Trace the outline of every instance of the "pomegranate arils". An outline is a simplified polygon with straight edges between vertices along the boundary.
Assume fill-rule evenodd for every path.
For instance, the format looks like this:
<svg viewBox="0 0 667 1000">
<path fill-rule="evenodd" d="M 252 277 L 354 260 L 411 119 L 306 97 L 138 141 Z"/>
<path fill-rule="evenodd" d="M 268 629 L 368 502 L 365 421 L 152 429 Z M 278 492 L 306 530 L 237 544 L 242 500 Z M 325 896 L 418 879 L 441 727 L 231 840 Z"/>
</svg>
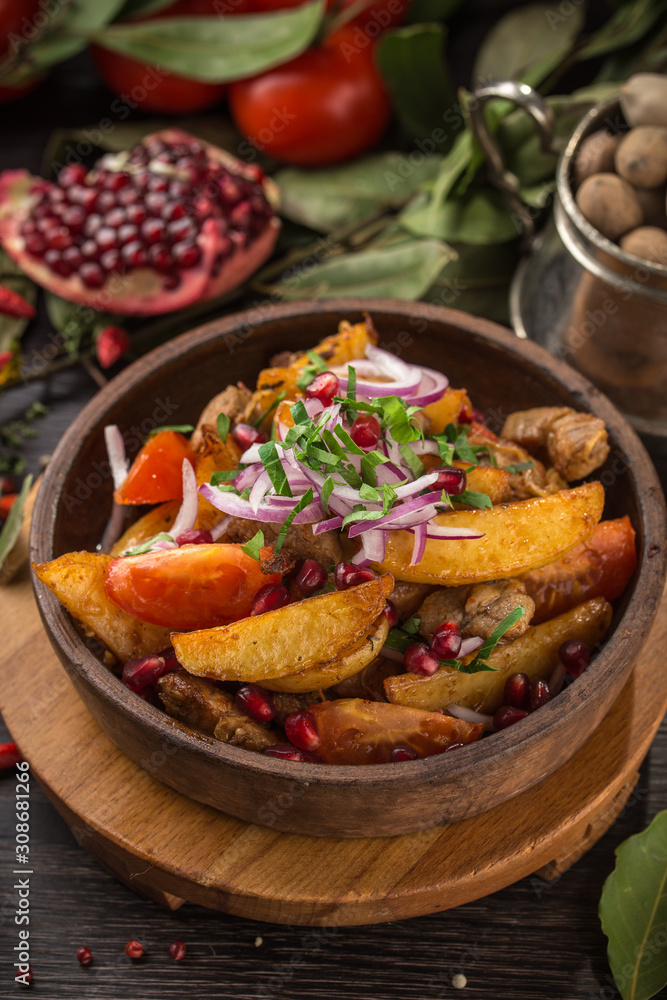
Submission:
<svg viewBox="0 0 667 1000">
<path fill-rule="evenodd" d="M 267 439 L 265 435 L 256 428 L 249 424 L 243 423 L 237 423 L 232 431 L 232 436 L 237 445 L 244 451 L 251 447 L 254 443 L 265 443 Z"/>
<path fill-rule="evenodd" d="M 103 225 L 104 221 L 103 217 L 96 213 L 94 213 L 86 217 L 83 226 L 83 234 L 88 237 L 93 237 L 101 227 Z"/>
<path fill-rule="evenodd" d="M 294 583 L 301 593 L 306 597 L 323 588 L 327 581 L 327 572 L 315 559 L 306 559 L 294 578 Z"/>
<path fill-rule="evenodd" d="M 285 606 L 290 603 L 290 596 L 286 587 L 281 583 L 272 583 L 263 587 L 256 593 L 252 603 L 251 615 L 256 616 Z"/>
<path fill-rule="evenodd" d="M 147 261 L 147 252 L 142 243 L 138 241 L 133 241 L 122 247 L 121 256 L 124 263 L 131 268 L 138 268 L 144 266 Z"/>
<path fill-rule="evenodd" d="M 376 575 L 370 568 L 364 568 L 348 562 L 339 562 L 334 569 L 334 584 L 337 590 L 344 590 L 362 583 L 375 579 Z"/>
<path fill-rule="evenodd" d="M 101 212 L 105 213 L 116 206 L 116 198 L 114 193 L 110 191 L 101 191 L 96 201 L 96 206 Z"/>
<path fill-rule="evenodd" d="M 519 708 L 512 706 L 501 706 L 496 712 L 493 718 L 494 731 L 498 731 L 508 727 L 514 724 L 527 716 L 528 712 Z"/>
<path fill-rule="evenodd" d="M 533 685 L 530 696 L 530 710 L 533 712 L 548 702 L 551 698 L 551 694 L 548 682 L 544 680 L 539 680 Z"/>
<path fill-rule="evenodd" d="M 149 244 L 160 242 L 165 238 L 166 230 L 164 223 L 160 220 L 151 218 L 146 220 L 141 227 L 141 235 L 145 242 Z"/>
<path fill-rule="evenodd" d="M 118 228 L 118 239 L 121 245 L 136 240 L 139 236 L 139 231 L 138 227 L 130 223 L 125 223 Z"/>
<path fill-rule="evenodd" d="M 306 751 L 314 751 L 321 745 L 321 738 L 318 732 L 315 717 L 307 711 L 298 711 L 289 715 L 286 719 L 284 725 L 285 732 L 289 740 L 300 749 Z"/>
<path fill-rule="evenodd" d="M 209 544 L 213 542 L 211 532 L 205 529 L 189 528 L 177 536 L 176 541 L 179 546 L 187 544 Z"/>
<path fill-rule="evenodd" d="M 392 628 L 398 624 L 400 615 L 397 608 L 391 600 L 387 600 L 383 613 Z"/>
<path fill-rule="evenodd" d="M 97 232 L 95 236 L 95 241 L 98 247 L 102 250 L 114 249 L 119 246 L 119 237 L 117 231 L 107 226 L 102 226 Z"/>
<path fill-rule="evenodd" d="M 431 640 L 431 647 L 434 653 L 441 659 L 452 659 L 458 656 L 462 643 L 460 626 L 456 622 L 449 621 L 440 624 L 433 633 Z"/>
<path fill-rule="evenodd" d="M 80 964 L 85 966 L 91 963 L 93 958 L 91 950 L 87 947 L 83 946 L 77 949 L 77 958 Z"/>
<path fill-rule="evenodd" d="M 243 686 L 236 692 L 235 699 L 236 705 L 251 718 L 259 723 L 269 723 L 275 717 L 276 711 L 271 694 L 259 685 L 251 683 Z"/>
<path fill-rule="evenodd" d="M 139 959 L 143 954 L 143 946 L 138 940 L 130 940 L 125 946 L 124 950 L 127 956 L 132 959 Z"/>
<path fill-rule="evenodd" d="M 175 244 L 172 248 L 172 255 L 176 263 L 184 268 L 188 268 L 196 266 L 199 262 L 201 258 L 201 251 L 197 244 L 183 241 Z"/>
<path fill-rule="evenodd" d="M 79 275 L 84 285 L 90 288 L 101 288 L 105 280 L 105 275 L 102 269 L 97 263 L 92 261 L 83 263 L 79 269 Z"/>
<path fill-rule="evenodd" d="M 147 211 L 144 205 L 140 204 L 129 204 L 125 210 L 128 222 L 136 225 L 140 225 L 147 219 L 148 215 Z"/>
<path fill-rule="evenodd" d="M 371 414 L 360 414 L 353 422 L 350 431 L 350 436 L 357 446 L 366 449 L 375 448 L 381 436 L 381 426 L 376 417 Z"/>
<path fill-rule="evenodd" d="M 326 407 L 331 405 L 334 398 L 339 392 L 339 379 L 333 372 L 327 371 L 317 375 L 305 389 L 304 394 L 307 399 L 317 399 Z"/>
<path fill-rule="evenodd" d="M 558 655 L 561 661 L 570 675 L 576 678 L 584 672 L 590 663 L 590 646 L 582 640 L 573 639 L 567 641 L 560 647 Z"/>
<path fill-rule="evenodd" d="M 429 676 L 436 672 L 440 666 L 439 659 L 425 643 L 414 643 L 408 647 L 404 655 L 404 665 L 407 670 L 418 675 Z"/>
<path fill-rule="evenodd" d="M 179 940 L 175 940 L 169 947 L 169 954 L 175 961 L 179 961 L 185 958 L 186 952 L 187 951 L 185 943 Z"/>
<path fill-rule="evenodd" d="M 133 691 L 140 692 L 164 674 L 173 671 L 174 667 L 168 665 L 168 661 L 160 655 L 154 654 L 128 661 L 123 668 L 122 681 Z"/>
<path fill-rule="evenodd" d="M 390 752 L 390 762 L 397 762 L 418 759 L 420 755 L 411 747 L 406 745 L 396 744 Z"/>
<path fill-rule="evenodd" d="M 127 217 L 125 209 L 118 207 L 116 207 L 109 211 L 104 218 L 104 225 L 113 229 L 115 229 L 119 227 L 126 221 Z"/>
<path fill-rule="evenodd" d="M 119 250 L 115 249 L 104 251 L 100 258 L 100 264 L 105 272 L 109 273 L 119 270 L 121 265 L 121 255 Z"/>
<path fill-rule="evenodd" d="M 74 185 L 82 184 L 87 174 L 86 168 L 81 164 L 70 164 L 62 168 L 58 175 L 58 184 L 63 188 L 68 188 Z"/>
<path fill-rule="evenodd" d="M 511 675 L 505 683 L 503 697 L 503 701 L 505 705 L 526 710 L 529 708 L 531 696 L 531 681 L 527 674 L 518 672 Z"/>
<path fill-rule="evenodd" d="M 277 757 L 283 759 L 303 762 L 307 762 L 310 758 L 306 753 L 292 746 L 285 744 L 276 744 L 276 745 L 265 748 L 263 752 L 265 755 Z"/>
<path fill-rule="evenodd" d="M 172 263 L 172 259 L 170 251 L 167 247 L 157 242 L 148 248 L 148 259 L 152 266 L 160 270 L 165 270 L 171 267 Z"/>
<path fill-rule="evenodd" d="M 438 473 L 438 478 L 429 488 L 430 491 L 443 490 L 452 495 L 457 495 L 463 492 L 466 487 L 466 473 L 461 469 L 445 467 L 438 467 L 428 471 Z"/>
</svg>

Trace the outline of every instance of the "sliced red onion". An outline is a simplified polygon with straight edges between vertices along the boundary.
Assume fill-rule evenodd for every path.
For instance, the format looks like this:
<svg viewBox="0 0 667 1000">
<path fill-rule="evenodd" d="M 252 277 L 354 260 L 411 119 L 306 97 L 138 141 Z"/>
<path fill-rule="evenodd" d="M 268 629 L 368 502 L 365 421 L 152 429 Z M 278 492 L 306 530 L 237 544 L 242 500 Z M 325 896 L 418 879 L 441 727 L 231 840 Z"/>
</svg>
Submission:
<svg viewBox="0 0 667 1000">
<path fill-rule="evenodd" d="M 261 462 L 258 462 L 240 471 L 232 481 L 233 485 L 241 492 L 246 489 L 251 488 L 260 474 L 265 471 Z"/>
<path fill-rule="evenodd" d="M 474 636 L 473 637 L 469 637 L 462 640 L 458 656 L 460 658 L 466 656 L 475 651 L 482 646 L 484 641 L 482 637 Z"/>
<path fill-rule="evenodd" d="M 148 549 L 146 554 L 156 551 L 175 549 L 179 547 L 175 540 L 160 539 L 153 544 L 150 549 Z"/>
<path fill-rule="evenodd" d="M 127 477 L 129 470 L 129 464 L 125 452 L 124 442 L 120 431 L 117 425 L 107 425 L 104 429 L 104 435 L 114 487 L 115 490 L 120 488 Z"/>
<path fill-rule="evenodd" d="M 221 520 L 217 525 L 210 529 L 210 533 L 213 541 L 215 542 L 224 535 L 232 518 L 228 515 Z"/>
<path fill-rule="evenodd" d="M 321 521 L 313 525 L 313 534 L 317 535 L 332 530 L 338 530 L 342 528 L 343 517 L 337 516 L 323 521 Z"/>
<path fill-rule="evenodd" d="M 456 718 L 472 723 L 482 723 L 490 727 L 493 725 L 493 716 L 477 712 L 464 706 L 453 704 L 449 704 L 446 709 L 447 713 Z"/>
<path fill-rule="evenodd" d="M 263 441 L 252 445 L 240 456 L 239 463 L 242 465 L 252 465 L 261 462 L 259 454 L 259 449 Z"/>
<path fill-rule="evenodd" d="M 423 407 L 427 406 L 435 402 L 442 397 L 450 382 L 445 375 L 437 371 L 426 368 L 420 368 L 422 378 L 419 385 L 414 394 L 407 401 L 409 405 Z"/>
<path fill-rule="evenodd" d="M 410 499 L 380 518 L 369 521 L 356 522 L 350 527 L 349 534 L 350 539 L 371 528 L 376 528 L 390 524 L 396 527 L 412 527 L 414 523 L 420 523 L 433 517 L 438 510 L 434 502 L 440 498 L 440 493 L 430 493 L 422 496 Z"/>
<path fill-rule="evenodd" d="M 362 547 L 351 561 L 358 565 L 364 566 L 374 562 L 382 562 L 385 557 L 387 533 L 381 529 L 375 530 L 371 528 L 361 536 Z"/>
<path fill-rule="evenodd" d="M 257 514 L 258 509 L 261 502 L 264 498 L 266 494 L 270 489 L 272 484 L 268 472 L 264 471 L 257 478 L 251 490 L 248 500 L 255 514 Z"/>
<path fill-rule="evenodd" d="M 419 563 L 423 556 L 427 539 L 426 522 L 418 525 L 413 529 L 414 535 L 414 542 L 412 555 L 410 565 L 415 565 Z"/>
<path fill-rule="evenodd" d="M 182 466 L 183 488 L 183 501 L 169 533 L 175 539 L 185 531 L 194 527 L 198 514 L 199 499 L 195 472 L 190 462 L 184 458 Z"/>
<path fill-rule="evenodd" d="M 437 525 L 430 521 L 427 527 L 427 534 L 429 538 L 444 540 L 464 540 L 468 539 L 472 540 L 484 537 L 484 533 L 478 532 L 473 529 L 464 528 L 448 527 Z"/>
<path fill-rule="evenodd" d="M 418 441 L 409 442 L 410 449 L 418 456 L 428 454 L 439 454 L 438 442 L 429 440 L 416 440 Z"/>
<path fill-rule="evenodd" d="M 317 398 L 303 399 L 302 401 L 309 416 L 312 421 L 321 414 L 325 408 L 321 401 Z"/>
<path fill-rule="evenodd" d="M 265 499 L 259 506 L 257 513 L 254 512 L 249 502 L 233 493 L 226 491 L 221 491 L 209 484 L 202 484 L 199 488 L 199 492 L 216 508 L 234 517 L 247 518 L 255 520 L 264 520 L 268 522 L 284 522 L 289 512 L 289 507 L 271 503 Z M 298 524 L 312 523 L 321 520 L 324 515 L 322 508 L 318 501 L 314 501 L 297 514 L 293 523 Z M 290 502 L 292 507 L 296 506 L 299 498 L 272 498 Z"/>
<path fill-rule="evenodd" d="M 414 496 L 437 481 L 439 474 L 438 472 L 428 473 L 409 483 L 394 488 L 397 498 L 401 499 Z"/>
</svg>

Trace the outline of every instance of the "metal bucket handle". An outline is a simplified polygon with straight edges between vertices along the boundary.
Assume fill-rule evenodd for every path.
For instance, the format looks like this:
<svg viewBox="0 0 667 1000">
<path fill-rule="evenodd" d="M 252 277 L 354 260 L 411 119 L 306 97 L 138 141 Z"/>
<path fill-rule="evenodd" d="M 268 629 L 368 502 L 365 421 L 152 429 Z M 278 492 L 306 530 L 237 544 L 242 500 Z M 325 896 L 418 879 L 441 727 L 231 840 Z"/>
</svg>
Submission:
<svg viewBox="0 0 667 1000">
<path fill-rule="evenodd" d="M 491 182 L 502 192 L 508 205 L 521 223 L 524 243 L 530 243 L 535 234 L 535 226 L 531 213 L 518 194 L 520 183 L 516 175 L 506 169 L 503 158 L 495 138 L 489 130 L 485 115 L 485 105 L 494 98 L 507 100 L 526 111 L 537 124 L 542 152 L 554 153 L 552 146 L 555 127 L 554 112 L 546 104 L 539 94 L 526 84 L 510 80 L 479 87 L 473 92 L 469 107 L 470 123 L 474 137 L 485 155 L 489 168 Z"/>
</svg>

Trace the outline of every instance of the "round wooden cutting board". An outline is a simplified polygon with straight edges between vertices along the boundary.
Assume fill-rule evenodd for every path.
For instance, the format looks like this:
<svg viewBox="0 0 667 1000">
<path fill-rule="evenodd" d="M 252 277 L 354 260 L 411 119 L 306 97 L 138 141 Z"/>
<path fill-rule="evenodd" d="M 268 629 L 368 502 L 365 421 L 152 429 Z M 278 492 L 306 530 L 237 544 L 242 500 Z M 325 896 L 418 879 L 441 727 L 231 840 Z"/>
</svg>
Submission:
<svg viewBox="0 0 667 1000">
<path fill-rule="evenodd" d="M 535 788 L 482 815 L 434 829 L 393 838 L 349 839 L 317 838 L 284 833 L 240 821 L 192 801 L 164 785 L 123 755 L 100 729 L 82 703 L 53 652 L 40 622 L 27 572 L 0 593 L 0 621 L 5 644 L 0 691 L 0 711 L 38 780 L 85 850 L 133 890 L 174 909 L 186 901 L 257 920 L 306 925 L 350 925 L 395 920 L 447 909 L 486 895 L 538 870 L 542 878 L 554 877 L 577 860 L 606 831 L 621 810 L 638 778 L 638 770 L 667 708 L 667 677 L 663 652 L 667 638 L 667 598 L 663 602 L 650 637 L 632 675 L 605 721 L 569 762 Z M 292 807 L 288 796 L 267 805 L 268 815 Z M 145 762 L 156 773 L 169 762 L 165 759 Z"/>
</svg>

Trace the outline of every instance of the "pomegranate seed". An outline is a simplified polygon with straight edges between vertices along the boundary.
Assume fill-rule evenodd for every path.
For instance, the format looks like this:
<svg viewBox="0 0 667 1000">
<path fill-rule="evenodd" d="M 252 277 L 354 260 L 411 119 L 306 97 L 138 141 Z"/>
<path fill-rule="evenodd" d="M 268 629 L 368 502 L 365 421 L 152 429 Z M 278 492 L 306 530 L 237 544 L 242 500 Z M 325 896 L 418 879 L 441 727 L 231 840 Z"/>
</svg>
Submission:
<svg viewBox="0 0 667 1000">
<path fill-rule="evenodd" d="M 355 444 L 359 447 L 366 449 L 371 449 L 376 447 L 381 435 L 381 426 L 376 417 L 371 414 L 361 414 L 353 421 L 350 431 L 350 435 Z"/>
<path fill-rule="evenodd" d="M 435 491 L 443 490 L 448 493 L 453 495 L 457 495 L 463 492 L 466 487 L 466 473 L 461 469 L 445 467 L 439 467 L 429 470 L 429 472 L 438 472 L 438 479 L 427 489 Z"/>
<path fill-rule="evenodd" d="M 105 279 L 104 273 L 99 265 L 93 261 L 88 261 L 81 265 L 78 272 L 82 282 L 89 288 L 100 288 L 104 285 Z"/>
<path fill-rule="evenodd" d="M 163 283 L 164 288 L 168 290 L 172 290 L 178 288 L 181 283 L 181 276 L 177 273 L 173 273 L 165 275 Z"/>
<path fill-rule="evenodd" d="M 241 229 L 246 229 L 251 219 L 252 213 L 252 209 L 249 201 L 245 200 L 238 203 L 232 210 L 230 214 L 230 223 L 234 228 Z"/>
<path fill-rule="evenodd" d="M 139 230 L 137 226 L 129 223 L 125 223 L 118 228 L 118 238 L 121 244 L 125 244 L 137 239 L 139 235 Z"/>
<path fill-rule="evenodd" d="M 418 759 L 420 755 L 413 748 L 407 745 L 398 744 L 393 747 L 390 753 L 390 762 L 397 762 Z"/>
<path fill-rule="evenodd" d="M 591 650 L 589 645 L 581 640 L 573 639 L 567 641 L 560 647 L 558 655 L 561 661 L 570 675 L 576 678 L 584 672 L 590 663 Z"/>
<path fill-rule="evenodd" d="M 146 195 L 145 202 L 147 209 L 156 217 L 160 216 L 167 202 L 167 195 L 162 191 L 156 191 L 152 190 Z"/>
<path fill-rule="evenodd" d="M 362 583 L 371 581 L 376 578 L 376 574 L 369 568 L 363 568 L 351 563 L 342 561 L 337 564 L 334 571 L 334 584 L 337 590 L 344 590 Z"/>
<path fill-rule="evenodd" d="M 97 259 L 100 255 L 100 249 L 94 239 L 86 239 L 81 245 L 80 249 L 83 257 L 89 259 Z"/>
<path fill-rule="evenodd" d="M 86 221 L 86 215 L 84 209 L 78 205 L 74 205 L 67 208 L 62 216 L 62 220 L 65 226 L 73 232 L 80 232 Z"/>
<path fill-rule="evenodd" d="M 138 268 L 146 265 L 147 259 L 146 251 L 142 243 L 136 240 L 122 247 L 121 253 L 122 259 L 127 266 L 133 268 Z"/>
<path fill-rule="evenodd" d="M 62 261 L 61 251 L 54 249 L 49 249 L 44 256 L 44 262 L 52 271 L 64 277 L 68 277 L 71 273 L 72 269 L 67 263 Z"/>
<path fill-rule="evenodd" d="M 499 731 L 508 727 L 514 724 L 527 716 L 528 712 L 519 708 L 512 706 L 501 706 L 496 712 L 493 718 L 494 731 Z"/>
<path fill-rule="evenodd" d="M 251 614 L 253 616 L 262 614 L 275 609 L 283 607 L 290 603 L 290 597 L 287 588 L 281 583 L 271 583 L 261 588 L 255 595 L 253 599 Z"/>
<path fill-rule="evenodd" d="M 101 212 L 105 213 L 116 206 L 116 199 L 115 195 L 112 191 L 104 190 L 99 193 L 96 202 L 96 206 Z"/>
<path fill-rule="evenodd" d="M 321 745 L 321 738 L 318 732 L 315 717 L 307 711 L 298 711 L 289 715 L 286 719 L 284 725 L 285 732 L 289 740 L 300 749 L 306 751 L 314 751 Z"/>
<path fill-rule="evenodd" d="M 63 188 L 68 188 L 74 185 L 78 185 L 82 184 L 86 177 L 87 171 L 85 167 L 81 164 L 70 164 L 62 168 L 58 175 L 58 184 Z"/>
<path fill-rule="evenodd" d="M 141 234 L 144 240 L 149 244 L 157 243 L 163 240 L 166 234 L 164 223 L 159 219 L 150 218 L 145 221 L 141 227 Z"/>
<path fill-rule="evenodd" d="M 236 692 L 235 699 L 236 705 L 251 718 L 259 723 L 268 723 L 275 717 L 276 711 L 271 694 L 258 684 L 251 683 L 243 686 Z"/>
<path fill-rule="evenodd" d="M 181 667 L 176 657 L 175 651 L 173 647 L 167 647 L 156 654 L 163 659 L 164 659 L 166 668 L 165 673 L 172 672 L 181 669 Z"/>
<path fill-rule="evenodd" d="M 169 954 L 175 961 L 179 961 L 185 958 L 186 952 L 186 946 L 184 942 L 176 940 L 169 947 Z"/>
<path fill-rule="evenodd" d="M 162 212 L 162 218 L 167 221 L 174 221 L 183 218 L 186 214 L 187 211 L 185 206 L 182 202 L 174 201 L 172 202 L 167 202 Z"/>
<path fill-rule="evenodd" d="M 452 659 L 458 656 L 461 646 L 461 633 L 460 626 L 451 620 L 440 624 L 433 633 L 431 640 L 431 648 L 436 655 L 441 659 Z"/>
<path fill-rule="evenodd" d="M 392 628 L 398 624 L 400 615 L 397 608 L 391 600 L 387 600 L 383 613 Z"/>
<path fill-rule="evenodd" d="M 229 176 L 221 176 L 219 183 L 220 194 L 225 204 L 229 205 L 233 205 L 237 203 L 241 195 L 240 189 L 237 183 Z"/>
<path fill-rule="evenodd" d="M 180 241 L 188 238 L 193 239 L 196 233 L 196 227 L 190 218 L 186 217 L 174 221 L 169 224 L 167 228 L 169 237 L 174 241 Z"/>
<path fill-rule="evenodd" d="M 436 672 L 440 666 L 439 659 L 430 649 L 425 643 L 414 643 L 407 648 L 404 657 L 404 665 L 407 670 L 418 675 L 429 676 Z"/>
<path fill-rule="evenodd" d="M 339 378 L 332 372 L 326 371 L 317 375 L 306 388 L 304 394 L 307 399 L 318 399 L 326 408 L 332 404 L 334 397 L 339 393 Z"/>
<path fill-rule="evenodd" d="M 126 187 L 130 182 L 130 178 L 128 174 L 123 172 L 111 172 L 104 178 L 104 188 L 110 191 L 118 191 L 122 188 Z"/>
<path fill-rule="evenodd" d="M 310 756 L 292 746 L 285 744 L 276 744 L 276 745 L 265 748 L 263 754 L 276 757 L 283 759 L 305 762 L 311 760 Z"/>
<path fill-rule="evenodd" d="M 198 245 L 193 242 L 181 241 L 174 244 L 172 248 L 172 254 L 175 262 L 182 268 L 188 268 L 196 266 L 199 262 L 201 258 L 201 251 Z"/>
<path fill-rule="evenodd" d="M 531 681 L 527 674 L 518 672 L 511 675 L 505 683 L 503 697 L 504 704 L 515 708 L 529 710 L 531 695 Z"/>
<path fill-rule="evenodd" d="M 170 197 L 178 201 L 182 201 L 183 199 L 187 198 L 190 193 L 189 185 L 183 181 L 175 180 L 170 183 L 168 191 Z"/>
<path fill-rule="evenodd" d="M 250 179 L 256 183 L 261 183 L 265 176 L 263 169 L 259 166 L 255 164 L 248 164 L 245 169 L 245 173 Z"/>
<path fill-rule="evenodd" d="M 152 175 L 147 171 L 134 175 L 134 185 L 137 190 L 142 191 L 147 191 Z"/>
<path fill-rule="evenodd" d="M 167 270 L 173 263 L 169 249 L 163 244 L 157 243 L 149 247 L 148 254 L 148 259 L 152 266 L 160 270 Z"/>
<path fill-rule="evenodd" d="M 484 413 L 476 407 L 472 406 L 470 415 L 471 419 L 471 422 L 483 424 L 487 423 L 486 422 L 486 417 Z"/>
<path fill-rule="evenodd" d="M 116 249 L 112 249 L 104 252 L 100 258 L 100 264 L 105 272 L 109 273 L 119 271 L 121 267 L 121 260 L 122 260 L 120 251 Z"/>
<path fill-rule="evenodd" d="M 169 181 L 165 177 L 153 175 L 151 178 L 148 185 L 149 191 L 156 194 L 165 195 L 169 188 Z M 166 197 L 161 202 L 163 208 L 166 203 Z"/>
<path fill-rule="evenodd" d="M 30 235 L 25 240 L 25 246 L 27 251 L 33 256 L 42 257 L 46 250 L 46 244 L 40 235 Z"/>
<path fill-rule="evenodd" d="M 136 225 L 140 225 L 148 218 L 146 208 L 141 204 L 129 204 L 126 210 L 126 215 L 129 222 Z"/>
<path fill-rule="evenodd" d="M 91 950 L 87 946 L 83 946 L 77 949 L 77 958 L 80 964 L 85 966 L 90 964 L 93 958 Z"/>
<path fill-rule="evenodd" d="M 167 662 L 163 657 L 156 654 L 153 654 L 128 661 L 123 667 L 122 680 L 133 692 L 140 692 L 164 674 L 173 671 L 167 667 Z"/>
<path fill-rule="evenodd" d="M 232 431 L 232 436 L 234 440 L 238 445 L 244 451 L 251 447 L 254 443 L 265 443 L 267 439 L 265 435 L 254 426 L 244 423 L 237 423 Z"/>
<path fill-rule="evenodd" d="M 127 216 L 125 210 L 119 207 L 111 209 L 104 218 L 104 226 L 113 228 L 114 229 L 119 228 L 122 224 L 126 222 Z"/>
<path fill-rule="evenodd" d="M 78 246 L 73 246 L 68 248 L 63 252 L 62 257 L 63 262 L 68 265 L 71 269 L 75 270 L 79 268 L 84 259 L 80 249 Z"/>
<path fill-rule="evenodd" d="M 546 704 L 551 698 L 551 693 L 548 683 L 544 680 L 539 680 L 533 685 L 530 696 L 530 711 L 534 711 Z"/>
<path fill-rule="evenodd" d="M 313 559 L 306 559 L 299 570 L 294 579 L 295 585 L 304 596 L 309 596 L 324 587 L 327 581 L 327 573 L 320 563 Z"/>
<path fill-rule="evenodd" d="M 177 536 L 176 541 L 179 546 L 187 544 L 211 544 L 213 540 L 211 533 L 205 529 L 200 529 L 192 528 L 186 530 Z"/>
<path fill-rule="evenodd" d="M 127 956 L 133 959 L 139 959 L 143 954 L 143 946 L 138 940 L 130 940 L 125 946 L 124 950 Z"/>
<path fill-rule="evenodd" d="M 138 191 L 134 187 L 128 186 L 118 192 L 117 199 L 120 205 L 124 207 L 136 204 L 138 201 L 140 196 Z"/>
<path fill-rule="evenodd" d="M 92 213 L 86 218 L 83 227 L 84 236 L 93 237 L 102 226 L 104 222 L 103 217 L 96 213 Z"/>
<path fill-rule="evenodd" d="M 107 226 L 102 226 L 97 232 L 95 236 L 95 241 L 102 250 L 114 249 L 119 246 L 119 239 L 117 231 Z"/>
</svg>

